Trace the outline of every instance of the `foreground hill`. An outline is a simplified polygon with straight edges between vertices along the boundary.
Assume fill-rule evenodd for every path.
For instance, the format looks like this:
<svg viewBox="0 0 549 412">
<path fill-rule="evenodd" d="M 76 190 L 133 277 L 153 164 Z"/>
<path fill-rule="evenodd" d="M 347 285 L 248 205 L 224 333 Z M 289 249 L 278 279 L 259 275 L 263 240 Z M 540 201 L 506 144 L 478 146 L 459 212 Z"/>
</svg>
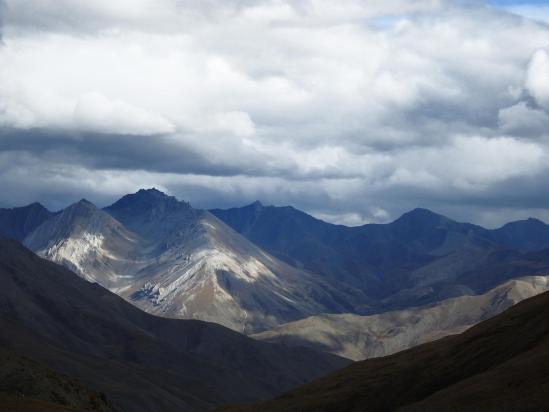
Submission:
<svg viewBox="0 0 549 412">
<path fill-rule="evenodd" d="M 286 264 L 260 249 L 207 211 L 200 210 L 151 188 L 126 196 L 102 211 L 85 199 L 70 206 L 38 227 L 25 237 L 24 244 L 39 255 L 68 267 L 87 280 L 98 283 L 150 313 L 171 318 L 193 318 L 215 322 L 245 333 L 268 329 L 282 323 L 319 313 L 354 312 L 353 302 L 364 302 L 360 292 L 337 288 L 313 275 Z"/>
<path fill-rule="evenodd" d="M 496 315 L 523 300 L 549 290 L 549 276 L 534 276 L 509 281 L 481 295 L 464 296 L 448 299 L 426 307 L 413 308 L 367 316 L 348 314 L 319 315 L 282 325 L 274 329 L 251 336 L 260 340 L 292 346 L 304 346 L 322 350 L 355 360 L 386 356 L 405 349 L 450 335 L 460 333 L 472 326 Z"/>
<path fill-rule="evenodd" d="M 89 390 L 80 382 L 65 375 L 60 374 L 41 364 L 21 357 L 0 348 L 0 410 L 7 411 L 57 411 L 61 410 L 76 411 L 115 412 L 105 399 L 105 395 Z"/>
<path fill-rule="evenodd" d="M 545 411 L 549 402 L 549 312 L 549 291 L 522 302 L 493 318 L 477 325 L 462 334 L 448 337 L 389 356 L 358 362 L 273 400 L 254 405 L 230 408 L 229 411 L 318 411 L 458 411 L 467 410 L 490 411 Z"/>
<path fill-rule="evenodd" d="M 16 355 L 29 358 L 57 371 L 77 378 L 91 388 L 104 393 L 116 409 L 132 411 L 206 411 L 224 403 L 266 398 L 296 386 L 349 363 L 340 358 L 306 349 L 293 349 L 256 341 L 218 325 L 199 321 L 158 318 L 141 311 L 97 284 L 89 283 L 63 267 L 40 258 L 16 242 L 0 238 L 0 331 L 0 347 Z"/>
</svg>

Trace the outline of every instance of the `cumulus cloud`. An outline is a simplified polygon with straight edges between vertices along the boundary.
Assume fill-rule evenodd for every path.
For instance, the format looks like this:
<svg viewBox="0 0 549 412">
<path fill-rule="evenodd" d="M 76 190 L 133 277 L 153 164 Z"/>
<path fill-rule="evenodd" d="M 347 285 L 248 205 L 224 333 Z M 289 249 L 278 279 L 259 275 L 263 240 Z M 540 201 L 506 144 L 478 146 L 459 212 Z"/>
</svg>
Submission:
<svg viewBox="0 0 549 412">
<path fill-rule="evenodd" d="M 90 92 L 80 97 L 75 105 L 74 118 L 76 128 L 86 130 L 98 132 L 112 132 L 122 134 L 130 134 L 145 135 L 164 134 L 174 132 L 175 128 L 171 123 L 161 116 L 143 109 L 127 103 L 119 99 L 111 100 L 98 93 Z"/>
<path fill-rule="evenodd" d="M 549 28 L 544 24 L 482 3 L 457 0 L 296 0 L 123 0 L 119 1 L 31 0 L 3 0 L 3 43 L 0 47 L 0 184 L 10 189 L 11 197 L 1 200 L 6 207 L 37 199 L 56 207 L 82 195 L 104 203 L 141 186 L 159 186 L 202 207 L 234 206 L 259 199 L 266 203 L 291 204 L 336 222 L 351 224 L 390 220 L 411 207 L 424 206 L 481 223 L 495 224 L 523 212 L 542 216 L 549 202 L 539 195 L 538 183 L 549 177 L 547 168 L 549 109 Z M 512 197 L 508 188 L 519 183 Z"/>
<path fill-rule="evenodd" d="M 531 96 L 535 99 L 537 103 L 545 108 L 549 108 L 549 52 L 545 49 L 540 49 L 535 52 L 528 66 L 526 78 L 526 87 Z"/>
<path fill-rule="evenodd" d="M 515 105 L 501 109 L 498 114 L 499 126 L 504 133 L 519 136 L 525 136 L 533 138 L 540 138 L 546 136 L 549 131 L 549 116 L 544 110 L 529 106 L 524 100 Z"/>
</svg>

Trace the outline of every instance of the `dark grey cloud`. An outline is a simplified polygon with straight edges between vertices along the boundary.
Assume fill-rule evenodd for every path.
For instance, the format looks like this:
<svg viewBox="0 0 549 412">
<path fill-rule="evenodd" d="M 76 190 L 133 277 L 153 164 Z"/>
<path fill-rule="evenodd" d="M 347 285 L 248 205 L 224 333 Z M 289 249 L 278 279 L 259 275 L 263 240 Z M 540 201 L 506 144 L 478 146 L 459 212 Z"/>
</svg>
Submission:
<svg viewBox="0 0 549 412">
<path fill-rule="evenodd" d="M 17 130 L 12 128 L 0 130 L 0 151 L 6 153 L 25 153 L 44 162 L 81 166 L 94 170 L 144 170 L 161 173 L 177 173 L 186 174 L 190 173 L 228 176 L 239 174 L 246 167 L 242 165 L 238 168 L 221 164 L 214 164 L 207 158 L 187 146 L 180 144 L 169 136 L 146 136 L 118 135 L 44 129 Z"/>
</svg>

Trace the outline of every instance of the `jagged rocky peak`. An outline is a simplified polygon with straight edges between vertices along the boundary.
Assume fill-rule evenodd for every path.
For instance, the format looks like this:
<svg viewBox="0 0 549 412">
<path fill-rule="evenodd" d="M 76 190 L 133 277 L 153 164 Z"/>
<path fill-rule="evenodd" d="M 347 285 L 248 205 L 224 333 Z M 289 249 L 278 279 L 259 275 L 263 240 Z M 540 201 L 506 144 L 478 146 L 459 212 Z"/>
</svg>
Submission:
<svg viewBox="0 0 549 412">
<path fill-rule="evenodd" d="M 173 196 L 170 196 L 154 188 L 149 189 L 141 189 L 135 193 L 126 195 L 112 205 L 105 208 L 104 210 L 128 228 L 142 235 L 148 235 L 159 232 L 166 233 L 171 231 L 180 229 L 182 225 L 187 225 L 202 213 L 200 210 L 193 209 L 188 202 L 180 201 Z"/>
<path fill-rule="evenodd" d="M 151 188 L 149 189 L 141 189 L 135 193 L 126 195 L 104 210 L 110 211 L 125 210 L 135 213 L 139 213 L 148 212 L 152 210 L 159 209 L 163 211 L 168 211 L 173 209 L 192 208 L 188 202 L 180 201 L 173 196 L 170 196 L 155 188 Z"/>
</svg>

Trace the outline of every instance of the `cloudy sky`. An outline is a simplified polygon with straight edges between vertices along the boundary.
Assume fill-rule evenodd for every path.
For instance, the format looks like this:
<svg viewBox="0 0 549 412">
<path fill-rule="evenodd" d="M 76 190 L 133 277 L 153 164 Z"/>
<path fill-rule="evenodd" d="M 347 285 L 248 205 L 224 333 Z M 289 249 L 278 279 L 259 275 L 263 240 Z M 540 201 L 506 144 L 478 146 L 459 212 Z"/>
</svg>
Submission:
<svg viewBox="0 0 549 412">
<path fill-rule="evenodd" d="M 532 216 L 549 220 L 549 1 L 415 0 L 0 0 L 0 207 L 18 206 L 37 200 L 55 210 L 84 197 L 101 206 L 141 187 L 156 187 L 202 208 L 240 206 L 258 199 L 267 204 L 295 206 L 327 220 L 352 225 L 368 222 L 386 222 L 415 207 L 427 207 L 452 217 L 493 227 L 510 220 Z"/>
</svg>

